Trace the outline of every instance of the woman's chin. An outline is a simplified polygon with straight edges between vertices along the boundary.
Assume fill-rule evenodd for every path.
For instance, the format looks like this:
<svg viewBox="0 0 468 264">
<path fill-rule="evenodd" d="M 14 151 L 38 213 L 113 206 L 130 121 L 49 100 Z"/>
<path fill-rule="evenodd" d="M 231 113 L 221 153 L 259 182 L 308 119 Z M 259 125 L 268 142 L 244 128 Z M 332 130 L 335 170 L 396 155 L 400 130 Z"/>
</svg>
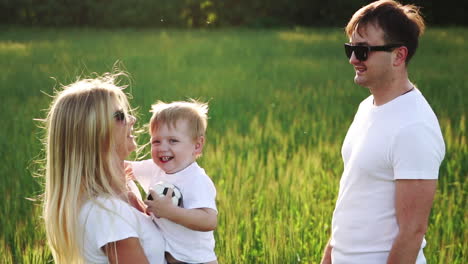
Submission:
<svg viewBox="0 0 468 264">
<path fill-rule="evenodd" d="M 129 157 L 131 153 L 135 151 L 137 148 L 137 146 L 135 142 L 127 144 L 126 150 L 120 152 L 119 157 L 120 158 L 123 160 L 124 160 Z"/>
<path fill-rule="evenodd" d="M 128 148 L 128 155 L 129 155 L 137 149 L 137 146 L 135 142 L 132 143 L 134 144 L 131 144 Z"/>
</svg>

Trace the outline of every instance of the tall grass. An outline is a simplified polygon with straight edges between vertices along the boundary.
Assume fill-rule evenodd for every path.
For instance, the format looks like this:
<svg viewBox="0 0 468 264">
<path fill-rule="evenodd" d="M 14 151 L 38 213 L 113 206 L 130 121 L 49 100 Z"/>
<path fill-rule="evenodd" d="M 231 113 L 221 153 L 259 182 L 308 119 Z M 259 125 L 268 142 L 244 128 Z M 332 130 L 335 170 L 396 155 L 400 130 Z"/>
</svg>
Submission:
<svg viewBox="0 0 468 264">
<path fill-rule="evenodd" d="M 157 100 L 182 100 L 190 97 L 210 101 L 210 116 L 205 153 L 200 162 L 214 181 L 218 191 L 217 201 L 219 212 L 216 250 L 220 263 L 318 263 L 330 233 L 330 223 L 342 170 L 341 143 L 360 101 L 368 95 L 368 91 L 353 84 L 353 71 L 344 55 L 342 44 L 347 40 L 340 29 L 187 31 L 171 30 L 125 30 L 105 31 L 89 29 L 70 30 L 5 28 L 0 33 L 1 146 L 0 194 L 4 201 L 0 206 L 0 263 L 44 263 L 52 260 L 45 242 L 40 203 L 27 200 L 41 195 L 43 179 L 31 176 L 40 168 L 34 162 L 42 157 L 40 139 L 42 133 L 33 119 L 43 118 L 54 87 L 74 81 L 78 75 L 86 76 L 93 72 L 102 73 L 110 70 L 115 61 L 120 60 L 132 77 L 129 91 L 133 96 L 132 105 L 140 107 L 139 126 L 149 121 L 149 106 Z M 440 170 L 440 180 L 427 234 L 428 244 L 425 251 L 429 263 L 466 263 L 468 252 L 466 241 L 468 235 L 466 198 L 467 194 L 468 154 L 466 138 L 466 99 L 468 95 L 467 48 L 468 30 L 459 28 L 429 29 L 422 40 L 418 51 L 409 68 L 411 78 L 427 98 L 439 118 L 447 147 L 446 156 Z M 141 145 L 150 139 L 143 133 L 139 138 Z"/>
</svg>

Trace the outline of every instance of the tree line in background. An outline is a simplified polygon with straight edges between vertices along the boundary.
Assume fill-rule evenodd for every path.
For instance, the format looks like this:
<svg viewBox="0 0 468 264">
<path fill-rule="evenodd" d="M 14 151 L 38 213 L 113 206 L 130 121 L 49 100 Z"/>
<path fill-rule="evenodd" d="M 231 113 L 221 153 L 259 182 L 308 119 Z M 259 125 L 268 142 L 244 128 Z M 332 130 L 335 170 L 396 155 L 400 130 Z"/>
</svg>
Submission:
<svg viewBox="0 0 468 264">
<path fill-rule="evenodd" d="M 0 0 L 0 23 L 10 25 L 43 26 L 138 27 L 186 27 L 193 28 L 216 27 L 279 27 L 302 26 L 344 26 L 355 11 L 362 6 L 373 1 L 365 0 Z M 400 0 L 404 4 L 410 3 L 421 7 L 427 23 L 433 25 L 454 25 L 461 26 L 468 25 L 468 19 L 464 12 L 468 7 L 468 1 L 446 0 L 420 0 L 406 1 Z"/>
</svg>

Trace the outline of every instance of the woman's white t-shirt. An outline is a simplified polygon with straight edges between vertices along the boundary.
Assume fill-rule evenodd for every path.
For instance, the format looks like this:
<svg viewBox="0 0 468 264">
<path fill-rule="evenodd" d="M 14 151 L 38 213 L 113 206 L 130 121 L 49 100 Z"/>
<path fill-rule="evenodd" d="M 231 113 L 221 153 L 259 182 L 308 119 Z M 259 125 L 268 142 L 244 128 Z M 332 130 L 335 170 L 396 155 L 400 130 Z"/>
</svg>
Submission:
<svg viewBox="0 0 468 264">
<path fill-rule="evenodd" d="M 145 254 L 150 264 L 162 264 L 166 263 L 164 256 L 165 246 L 165 241 L 158 227 L 152 222 L 151 217 L 142 213 L 125 202 L 117 198 L 107 197 L 99 197 L 95 200 L 88 200 L 83 206 L 80 213 L 79 219 L 83 232 L 83 243 L 82 247 L 86 263 L 108 263 L 108 258 L 101 249 L 105 245 L 109 243 L 134 237 L 139 239 Z"/>
</svg>

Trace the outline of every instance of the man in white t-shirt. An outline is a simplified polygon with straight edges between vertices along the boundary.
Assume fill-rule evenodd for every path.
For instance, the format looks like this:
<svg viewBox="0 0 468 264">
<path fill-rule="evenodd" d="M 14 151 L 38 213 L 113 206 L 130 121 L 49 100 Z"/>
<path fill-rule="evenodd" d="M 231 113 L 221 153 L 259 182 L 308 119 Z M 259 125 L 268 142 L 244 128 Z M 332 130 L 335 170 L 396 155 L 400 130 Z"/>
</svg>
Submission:
<svg viewBox="0 0 468 264">
<path fill-rule="evenodd" d="M 322 259 L 322 264 L 386 264 L 426 263 L 423 250 L 426 243 L 424 237 L 428 224 L 428 219 L 436 190 L 439 167 L 445 155 L 445 146 L 437 118 L 430 106 L 421 93 L 408 78 L 407 65 L 418 45 L 418 39 L 424 30 L 424 22 L 416 7 L 408 5 L 404 6 L 392 0 L 381 0 L 365 6 L 355 13 L 345 29 L 351 43 L 345 43 L 345 51 L 355 71 L 355 83 L 369 89 L 372 95 L 362 102 L 348 131 L 342 146 L 342 157 L 345 164 L 332 221 L 332 234 Z"/>
<path fill-rule="evenodd" d="M 214 251 L 215 243 L 213 231 L 217 225 L 217 210 L 215 201 L 216 191 L 214 184 L 201 167 L 197 164 L 196 159 L 202 154 L 205 138 L 205 132 L 207 124 L 207 113 L 208 107 L 205 103 L 193 102 L 173 102 L 168 104 L 160 102 L 152 106 L 153 115 L 150 121 L 151 147 L 152 160 L 148 160 L 131 163 L 133 174 L 145 190 L 150 192 L 153 199 L 144 202 L 148 206 L 147 211 L 154 214 L 154 220 L 162 232 L 166 242 L 166 260 L 170 263 L 204 263 L 217 264 L 217 258 Z M 172 191 L 168 192 L 165 197 L 160 197 L 150 188 L 160 181 L 173 184 L 181 191 L 183 199 L 183 208 L 173 204 L 171 200 Z"/>
</svg>

